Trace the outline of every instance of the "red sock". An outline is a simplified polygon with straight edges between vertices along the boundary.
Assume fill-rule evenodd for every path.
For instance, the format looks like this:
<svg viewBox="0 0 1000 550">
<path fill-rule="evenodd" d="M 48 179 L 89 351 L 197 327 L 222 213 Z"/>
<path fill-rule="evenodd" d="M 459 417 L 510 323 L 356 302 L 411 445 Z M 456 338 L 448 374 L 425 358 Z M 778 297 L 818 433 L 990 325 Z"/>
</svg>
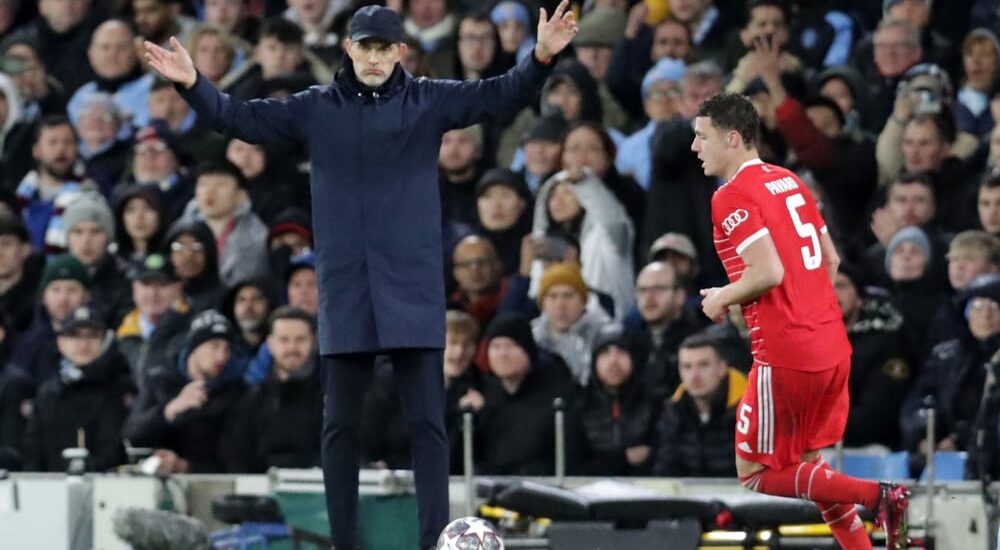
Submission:
<svg viewBox="0 0 1000 550">
<path fill-rule="evenodd" d="M 869 550 L 873 548 L 868 534 L 853 504 L 834 504 L 817 502 L 816 505 L 819 509 L 824 520 L 831 530 L 835 538 L 843 550 Z"/>
<path fill-rule="evenodd" d="M 822 464 L 811 462 L 801 462 L 778 470 L 766 469 L 745 478 L 740 478 L 742 484 L 752 490 L 766 494 L 810 500 L 815 502 L 861 504 L 870 510 L 875 510 L 879 494 L 879 482 L 858 479 L 836 472 Z"/>
</svg>

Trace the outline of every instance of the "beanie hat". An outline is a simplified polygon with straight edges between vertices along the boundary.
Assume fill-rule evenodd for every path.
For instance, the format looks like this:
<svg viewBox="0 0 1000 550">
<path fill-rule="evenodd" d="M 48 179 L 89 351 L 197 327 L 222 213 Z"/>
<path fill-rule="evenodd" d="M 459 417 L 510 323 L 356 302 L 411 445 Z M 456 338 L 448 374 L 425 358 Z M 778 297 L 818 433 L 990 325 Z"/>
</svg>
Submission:
<svg viewBox="0 0 1000 550">
<path fill-rule="evenodd" d="M 490 188 L 498 185 L 506 187 L 512 190 L 523 200 L 529 205 L 533 197 L 530 189 L 520 176 L 506 168 L 493 168 L 484 173 L 476 185 L 475 194 L 477 199 L 480 197 Z"/>
<path fill-rule="evenodd" d="M 146 143 L 154 143 L 161 141 L 173 152 L 175 156 L 179 155 L 179 147 L 176 136 L 170 129 L 166 121 L 159 119 L 153 119 L 145 126 L 139 129 L 136 134 L 134 140 L 134 145 L 137 147 Z"/>
<path fill-rule="evenodd" d="M 972 304 L 976 298 L 986 298 L 996 303 L 1000 304 L 1000 275 L 993 273 L 987 273 L 974 278 L 960 298 L 965 303 L 964 308 L 964 314 L 966 319 L 968 319 L 972 310 Z"/>
<path fill-rule="evenodd" d="M 592 356 L 594 359 L 607 348 L 612 346 L 616 346 L 630 352 L 632 351 L 631 341 L 621 324 L 613 323 L 601 328 L 595 337 L 592 346 Z"/>
<path fill-rule="evenodd" d="M 543 141 L 561 143 L 568 128 L 568 123 L 563 116 L 561 112 L 557 112 L 538 118 L 525 133 L 522 139 L 522 143 L 534 141 Z"/>
<path fill-rule="evenodd" d="M 641 89 L 642 96 L 645 97 L 652 86 L 658 82 L 667 81 L 677 83 L 683 78 L 686 72 L 686 64 L 681 60 L 668 57 L 664 57 L 657 62 L 646 74 L 642 80 Z"/>
<path fill-rule="evenodd" d="M 884 262 L 885 269 L 887 273 L 890 271 L 891 257 L 899 246 L 906 242 L 912 242 L 922 249 L 928 260 L 929 263 L 931 259 L 931 246 L 930 241 L 925 232 L 919 226 L 907 226 L 896 232 L 891 239 L 887 247 Z"/>
<path fill-rule="evenodd" d="M 188 353 L 192 352 L 203 343 L 213 339 L 223 339 L 233 343 L 237 339 L 233 326 L 224 315 L 213 309 L 209 309 L 197 315 L 191 323 L 184 346 Z"/>
<path fill-rule="evenodd" d="M 599 47 L 614 48 L 624 37 L 627 19 L 625 14 L 621 9 L 602 7 L 593 10 L 580 21 L 578 32 L 572 43 L 578 47 Z"/>
<path fill-rule="evenodd" d="M 568 285 L 578 292 L 585 301 L 589 294 L 589 290 L 582 277 L 579 267 L 573 264 L 565 263 L 557 263 L 547 268 L 542 276 L 538 292 L 538 303 L 540 307 L 548 291 L 555 285 Z"/>
<path fill-rule="evenodd" d="M 293 207 L 282 210 L 275 218 L 269 228 L 269 239 L 273 239 L 286 234 L 292 233 L 297 234 L 312 244 L 313 239 L 309 217 L 305 212 Z"/>
<path fill-rule="evenodd" d="M 64 226 L 68 234 L 80 222 L 94 222 L 104 231 L 111 241 L 115 236 L 113 213 L 102 195 L 96 192 L 86 191 L 80 193 L 67 207 L 63 215 Z"/>
<path fill-rule="evenodd" d="M 491 340 L 498 337 L 506 337 L 512 340 L 525 351 L 528 356 L 533 358 L 537 356 L 538 348 L 533 336 L 529 321 L 522 314 L 515 312 L 498 315 L 489 325 L 483 339 L 484 344 L 487 348 Z"/>
<path fill-rule="evenodd" d="M 530 29 L 531 22 L 529 13 L 526 7 L 519 2 L 511 0 L 507 0 L 499 3 L 494 7 L 490 13 L 490 17 L 493 23 L 498 27 L 507 21 L 514 19 L 523 26 Z"/>
<path fill-rule="evenodd" d="M 51 259 L 47 264 L 44 269 L 40 288 L 44 290 L 51 282 L 59 280 L 74 280 L 78 282 L 86 288 L 90 288 L 91 279 L 84 265 L 76 258 L 69 254 L 61 254 Z"/>
</svg>

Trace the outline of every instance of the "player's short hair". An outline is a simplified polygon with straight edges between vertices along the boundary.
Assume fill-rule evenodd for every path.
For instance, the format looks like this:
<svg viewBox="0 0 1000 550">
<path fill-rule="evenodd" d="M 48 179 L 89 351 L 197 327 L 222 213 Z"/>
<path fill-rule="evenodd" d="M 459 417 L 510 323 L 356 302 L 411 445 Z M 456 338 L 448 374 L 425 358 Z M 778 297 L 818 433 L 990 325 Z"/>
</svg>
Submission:
<svg viewBox="0 0 1000 550">
<path fill-rule="evenodd" d="M 1000 265 L 1000 239 L 993 235 L 981 230 L 967 230 L 956 235 L 949 244 L 948 257 L 950 260 L 952 255 L 961 254 L 976 253 L 982 256 L 990 263 L 994 265 Z"/>
<path fill-rule="evenodd" d="M 275 325 L 278 321 L 285 320 L 298 320 L 307 324 L 310 328 L 311 332 L 315 333 L 315 321 L 312 315 L 300 308 L 286 305 L 277 308 L 268 316 L 267 323 L 268 334 L 272 333 Z"/>
<path fill-rule="evenodd" d="M 712 348 L 720 360 L 724 360 L 725 356 L 722 347 L 722 343 L 719 337 L 702 330 L 685 338 L 679 346 L 679 349 L 697 349 L 707 347 Z"/>
<path fill-rule="evenodd" d="M 466 338 L 473 342 L 478 341 L 480 329 L 476 320 L 464 311 L 456 310 L 448 310 L 446 313 L 446 331 L 453 333 Z"/>
<path fill-rule="evenodd" d="M 745 95 L 729 92 L 720 92 L 706 99 L 699 107 L 697 116 L 710 118 L 714 127 L 726 131 L 735 131 L 740 134 L 747 148 L 755 146 L 758 140 L 760 125 L 759 116 L 753 104 Z"/>
</svg>

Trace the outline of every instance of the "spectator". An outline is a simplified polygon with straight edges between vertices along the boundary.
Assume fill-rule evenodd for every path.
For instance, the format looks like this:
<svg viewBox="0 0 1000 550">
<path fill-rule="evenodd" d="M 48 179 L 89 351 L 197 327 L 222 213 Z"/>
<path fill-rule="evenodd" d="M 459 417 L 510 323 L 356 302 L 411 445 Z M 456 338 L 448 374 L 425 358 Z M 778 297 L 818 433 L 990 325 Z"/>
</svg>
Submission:
<svg viewBox="0 0 1000 550">
<path fill-rule="evenodd" d="M 303 43 L 310 51 L 328 65 L 333 66 L 339 63 L 344 53 L 340 45 L 340 41 L 335 24 L 335 18 L 352 4 L 344 0 L 319 0 L 315 1 L 299 0 L 288 1 L 289 6 L 282 14 L 284 18 L 302 28 L 304 32 Z"/>
<path fill-rule="evenodd" d="M 885 250 L 893 236 L 901 229 L 908 226 L 918 226 L 925 229 L 931 242 L 932 254 L 930 258 L 934 280 L 943 284 L 945 272 L 937 266 L 943 258 L 946 245 L 946 237 L 936 226 L 935 222 L 938 209 L 933 185 L 927 175 L 903 173 L 888 187 L 885 205 L 875 210 L 872 215 L 871 229 L 877 240 L 866 252 L 870 272 L 879 281 L 884 281 Z"/>
<path fill-rule="evenodd" d="M 908 226 L 895 233 L 886 250 L 885 268 L 891 282 L 891 293 L 894 304 L 901 311 L 906 322 L 906 334 L 908 349 L 915 351 L 915 361 L 922 362 L 930 348 L 928 338 L 931 321 L 935 312 L 946 301 L 946 296 L 930 274 L 931 252 L 931 244 L 925 232 L 916 226 Z"/>
<path fill-rule="evenodd" d="M 88 97 L 81 107 L 77 128 L 80 139 L 78 147 L 79 154 L 86 166 L 87 172 L 104 181 L 111 182 L 118 182 L 124 173 L 130 150 L 129 140 L 118 138 L 120 130 L 127 122 L 123 118 L 119 108 L 109 94 L 98 92 Z"/>
<path fill-rule="evenodd" d="M 8 348 L 18 334 L 27 330 L 31 322 L 39 279 L 39 274 L 32 267 L 30 260 L 31 248 L 27 231 L 21 220 L 9 214 L 2 214 L 0 218 L 0 310 L 6 321 L 3 326 L 4 340 L 0 344 L 0 349 Z M 3 357 L 4 362 L 8 357 Z"/>
<path fill-rule="evenodd" d="M 590 356 L 594 340 L 602 327 L 611 321 L 601 309 L 587 309 L 589 291 L 577 266 L 570 264 L 556 264 L 547 268 L 539 286 L 538 301 L 542 314 L 531 322 L 531 331 L 535 341 L 539 347 L 561 358 L 569 368 L 574 380 L 581 386 L 587 386 L 590 378 Z"/>
<path fill-rule="evenodd" d="M 148 102 L 154 76 L 143 72 L 134 44 L 136 37 L 129 25 L 122 20 L 111 20 L 103 23 L 95 29 L 91 42 L 87 51 L 89 61 L 96 74 L 95 79 L 81 86 L 72 96 L 67 106 L 67 111 L 72 122 L 77 126 L 85 100 L 96 93 L 110 93 L 121 111 L 124 118 L 134 126 L 141 127 L 149 122 Z M 128 125 L 124 125 L 117 136 L 121 139 L 127 138 L 132 129 Z"/>
<path fill-rule="evenodd" d="M 168 216 L 164 206 L 164 196 L 156 185 L 120 185 L 112 196 L 114 217 L 116 229 L 116 256 L 126 264 L 126 274 L 131 277 L 139 270 L 148 256 L 161 248 L 167 228 Z"/>
<path fill-rule="evenodd" d="M 476 187 L 476 202 L 478 223 L 476 232 L 486 238 L 495 248 L 501 264 L 501 274 L 505 277 L 517 272 L 519 266 L 520 248 L 523 239 L 531 231 L 532 211 L 532 195 L 530 190 L 520 177 L 505 168 L 495 168 L 485 173 L 479 180 Z"/>
<path fill-rule="evenodd" d="M 205 0 L 203 16 L 205 23 L 219 26 L 234 35 L 249 43 L 257 39 L 260 25 L 260 20 L 252 14 L 247 0 Z"/>
<path fill-rule="evenodd" d="M 438 161 L 443 213 L 446 221 L 456 222 L 470 226 L 474 225 L 476 217 L 475 193 L 476 183 L 482 173 L 480 163 L 482 158 L 483 130 L 479 124 L 468 128 L 446 132 L 442 138 Z"/>
<path fill-rule="evenodd" d="M 737 406 L 747 385 L 746 376 L 725 364 L 720 344 L 713 336 L 695 334 L 682 341 L 679 350 L 679 372 L 682 383 L 666 404 L 658 425 L 659 444 L 653 469 L 654 475 L 674 477 L 732 477 L 735 473 L 733 433 L 736 427 Z"/>
<path fill-rule="evenodd" d="M 162 363 L 167 352 L 164 344 L 177 334 L 178 317 L 184 317 L 188 309 L 184 299 L 180 282 L 170 262 L 162 255 L 153 253 L 146 257 L 131 282 L 131 297 L 136 307 L 125 315 L 116 332 L 117 346 L 126 359 L 131 370 L 133 380 L 139 383 L 145 382 L 147 366 Z"/>
<path fill-rule="evenodd" d="M 612 128 L 625 132 L 631 130 L 629 116 L 610 91 L 605 81 L 612 59 L 614 47 L 623 40 L 627 18 L 621 9 L 610 7 L 598 7 L 583 17 L 579 26 L 579 31 L 573 41 L 577 58 L 597 84 L 598 92 L 604 112 L 602 123 L 608 128 Z"/>
<path fill-rule="evenodd" d="M 920 39 L 923 50 L 926 54 L 929 61 L 942 67 L 952 74 L 957 74 L 960 67 L 960 57 L 951 40 L 937 30 L 937 25 L 931 26 L 931 0 L 890 0 L 883 2 L 883 9 L 884 17 L 907 21 L 920 33 Z M 864 49 L 868 44 L 862 43 L 857 48 Z"/>
<path fill-rule="evenodd" d="M 891 302 L 883 297 L 866 293 L 863 274 L 850 264 L 842 263 L 833 283 L 853 350 L 849 383 L 850 407 L 844 437 L 845 447 L 860 447 L 876 444 L 896 449 L 899 445 L 898 425 L 885 419 L 898 418 L 903 399 L 911 384 L 915 371 L 904 340 L 903 316 Z"/>
<path fill-rule="evenodd" d="M 1000 235 L 1000 175 L 990 174 L 985 177 L 979 185 L 977 206 L 978 218 L 982 229 L 993 235 Z"/>
<path fill-rule="evenodd" d="M 693 51 L 690 32 L 687 26 L 672 16 L 668 16 L 653 27 L 643 24 L 630 37 L 630 27 L 626 26 L 625 39 L 617 44 L 605 80 L 608 88 L 633 119 L 641 118 L 644 114 L 641 90 L 643 80 L 653 66 L 663 59 L 670 58 L 683 62 L 687 62 Z"/>
<path fill-rule="evenodd" d="M 971 450 L 974 441 L 973 430 L 983 391 L 986 369 L 998 347 L 997 335 L 1000 330 L 1000 285 L 992 282 L 968 289 L 965 309 L 968 331 L 963 336 L 941 343 L 934 347 L 914 386 L 904 402 L 900 417 L 904 445 L 907 450 L 923 453 L 928 450 L 955 451 Z M 933 394 L 936 411 L 937 441 L 928 443 L 926 439 L 926 417 L 922 412 L 924 397 Z"/>
<path fill-rule="evenodd" d="M 268 243 L 271 272 L 284 274 L 288 269 L 292 257 L 311 251 L 313 247 L 313 239 L 309 215 L 305 212 L 296 208 L 288 208 L 278 214 L 270 224 Z"/>
<path fill-rule="evenodd" d="M 90 276 L 81 262 L 72 256 L 65 254 L 52 258 L 45 267 L 39 286 L 41 292 L 40 303 L 36 305 L 34 315 L 29 329 L 18 338 L 11 357 L 11 363 L 31 377 L 36 388 L 56 374 L 58 365 L 56 342 L 56 333 L 60 328 L 62 320 L 67 318 L 71 312 L 89 301 Z"/>
<path fill-rule="evenodd" d="M 487 475 L 551 475 L 554 471 L 554 446 L 553 401 L 557 396 L 569 400 L 573 391 L 573 383 L 565 368 L 555 357 L 539 349 L 532 336 L 532 330 L 527 320 L 518 314 L 506 314 L 497 317 L 488 328 L 483 340 L 487 350 L 488 364 L 493 376 L 485 378 L 483 386 L 484 405 L 477 419 L 475 445 L 476 466 L 479 473 Z"/>
<path fill-rule="evenodd" d="M 37 41 L 39 54 L 43 64 L 68 92 L 75 90 L 93 77 L 94 71 L 87 59 L 87 46 L 90 42 L 96 17 L 86 21 L 88 4 L 84 2 L 66 2 L 62 0 L 39 0 L 38 5 L 39 17 L 32 22 L 25 31 L 28 36 Z"/>
<path fill-rule="evenodd" d="M 234 442 L 235 425 L 243 420 L 237 413 L 246 388 L 241 377 L 246 360 L 235 346 L 236 332 L 223 315 L 214 310 L 206 310 L 195 318 L 177 357 L 168 357 L 165 362 L 150 369 L 134 407 L 123 428 L 123 435 L 134 445 L 156 448 L 159 474 L 221 472 L 237 471 L 242 458 Z"/>
<path fill-rule="evenodd" d="M 827 68 L 817 78 L 817 85 L 818 95 L 834 101 L 838 106 L 843 114 L 845 121 L 842 133 L 849 136 L 856 141 L 867 139 L 869 134 L 866 128 L 866 121 L 862 120 L 866 99 L 866 86 L 860 73 L 851 65 Z"/>
<path fill-rule="evenodd" d="M 963 294 L 970 286 L 986 277 L 996 276 L 1000 269 L 1000 239 L 986 232 L 975 230 L 970 230 L 957 234 L 950 243 L 947 255 L 948 267 L 948 277 L 953 296 L 936 311 L 933 319 L 929 336 L 931 346 L 959 336 L 964 325 L 964 307 L 966 299 Z"/>
<path fill-rule="evenodd" d="M 627 475 L 647 475 L 651 472 L 655 426 L 659 413 L 658 401 L 648 391 L 642 377 L 643 364 L 642 353 L 620 325 L 608 325 L 595 337 L 592 355 L 592 382 L 578 401 L 573 404 L 569 416 L 567 469 L 571 473 L 582 475 L 616 476 Z"/>
<path fill-rule="evenodd" d="M 222 27 L 209 24 L 194 29 L 188 47 L 192 54 L 192 59 L 197 70 L 206 78 L 216 85 L 228 74 L 238 66 L 237 55 L 238 53 L 245 58 L 246 52 L 242 51 L 242 45 Z"/>
<path fill-rule="evenodd" d="M 0 62 L 0 105 L 4 106 L 0 112 L 0 168 L 4 173 L 0 182 L 6 187 L 10 187 L 17 177 L 23 177 L 29 168 L 22 159 L 28 156 L 30 140 L 31 126 L 23 112 L 24 108 L 20 95 L 13 80 L 3 73 L 6 63 Z"/>
<path fill-rule="evenodd" d="M 37 129 L 32 150 L 32 154 L 37 168 L 28 173 L 17 186 L 16 193 L 34 250 L 41 252 L 48 252 L 65 248 L 65 231 L 61 212 L 78 194 L 85 182 L 83 167 L 78 161 L 77 150 L 77 136 L 69 121 L 63 117 L 56 116 L 43 119 Z"/>
<path fill-rule="evenodd" d="M 128 301 L 128 285 L 124 275 L 126 267 L 110 250 L 114 240 L 115 230 L 113 214 L 102 195 L 93 192 L 84 192 L 65 209 L 64 218 L 67 234 L 67 252 L 78 259 L 87 269 L 91 279 L 90 296 L 104 311 L 108 316 L 108 322 L 116 324 L 127 311 Z"/>
<path fill-rule="evenodd" d="M 41 57 L 38 41 L 27 34 L 19 34 L 0 42 L 0 53 L 4 60 L 4 71 L 14 81 L 23 103 L 22 115 L 23 121 L 33 123 L 45 116 L 56 114 L 65 114 L 65 107 L 68 100 L 67 88 L 54 77 Z M 66 58 L 73 58 L 68 52 L 64 52 Z M 81 49 L 79 55 L 83 55 L 85 49 Z M 91 70 L 88 64 L 86 70 Z"/>
<path fill-rule="evenodd" d="M 724 16 L 721 12 L 715 0 L 668 0 L 670 7 L 671 15 L 676 18 L 687 26 L 691 35 L 691 39 L 700 60 L 713 60 L 717 63 L 721 61 L 726 40 L 729 34 L 731 19 Z"/>
<path fill-rule="evenodd" d="M 0 318 L 0 468 L 13 471 L 22 469 L 24 433 L 27 421 L 24 414 L 30 407 L 31 399 L 35 392 L 35 388 L 29 376 L 10 362 L 10 355 L 12 334 L 7 326 L 7 321 Z"/>
<path fill-rule="evenodd" d="M 292 257 L 290 265 L 285 276 L 287 288 L 287 299 L 289 305 L 306 311 L 313 315 L 317 313 L 319 300 L 318 291 L 318 284 L 315 261 L 315 253 L 308 251 Z"/>
<path fill-rule="evenodd" d="M 506 54 L 515 56 L 518 62 L 528 56 L 535 45 L 535 41 L 532 35 L 532 20 L 527 8 L 520 2 L 516 0 L 506 0 L 497 3 L 490 12 L 490 17 L 498 32 L 500 49 Z"/>
<path fill-rule="evenodd" d="M 448 12 L 448 4 L 446 0 L 410 0 L 407 5 L 403 28 L 405 33 L 417 39 L 427 56 L 427 61 L 431 74 L 437 78 L 453 78 L 457 76 L 457 69 L 454 64 L 456 44 L 456 16 Z"/>
<path fill-rule="evenodd" d="M 759 52 L 763 48 L 776 54 L 778 58 L 775 64 L 780 68 L 779 72 L 790 73 L 798 73 L 802 71 L 802 62 L 789 51 L 789 33 L 787 12 L 783 3 L 775 0 L 751 0 L 747 5 L 747 22 L 738 35 L 739 42 L 730 46 L 726 66 L 732 69 L 732 78 L 726 87 L 727 91 L 743 93 L 752 85 L 755 79 L 761 76 L 758 65 Z"/>
<path fill-rule="evenodd" d="M 683 285 L 689 296 L 688 301 L 689 305 L 696 305 L 699 311 L 701 299 L 697 291 L 707 286 L 700 282 L 700 266 L 698 253 L 692 241 L 688 236 L 681 233 L 671 232 L 663 235 L 654 241 L 647 254 L 647 259 L 650 263 L 659 262 L 670 264 L 676 274 L 678 283 Z"/>
<path fill-rule="evenodd" d="M 24 469 L 28 471 L 65 471 L 67 463 L 62 454 L 63 449 L 83 446 L 90 452 L 85 462 L 86 471 L 104 472 L 124 462 L 121 431 L 134 390 L 126 361 L 118 351 L 100 313 L 85 306 L 77 308 L 62 322 L 56 341 L 59 357 L 52 369 L 59 373 L 42 384 L 34 401 L 25 436 L 24 453 Z"/>
<path fill-rule="evenodd" d="M 155 120 L 137 132 L 134 140 L 131 176 L 131 183 L 154 186 L 160 189 L 169 219 L 173 219 L 180 215 L 194 194 L 194 185 L 181 162 L 179 145 L 175 136 L 163 120 Z"/>
<path fill-rule="evenodd" d="M 132 21 L 139 35 L 144 39 L 160 45 L 166 45 L 170 36 L 176 36 L 185 41 L 197 21 L 191 17 L 182 13 L 183 4 L 175 0 L 133 0 L 131 3 Z"/>
<path fill-rule="evenodd" d="M 185 210 L 184 220 L 203 220 L 212 231 L 218 250 L 220 280 L 230 286 L 241 280 L 266 277 L 270 269 L 265 246 L 268 230 L 261 220 L 252 212 L 243 177 L 237 168 L 226 161 L 203 164 L 198 170 L 195 188 L 195 197 Z"/>
<path fill-rule="evenodd" d="M 260 30 L 252 61 L 243 64 L 236 70 L 229 73 L 219 83 L 219 88 L 239 99 L 248 99 L 256 97 L 263 83 L 273 78 L 288 75 L 298 75 L 312 82 L 328 82 L 332 80 L 333 75 L 324 63 L 305 51 L 303 30 L 292 22 L 280 17 L 275 17 L 265 21 Z"/>
<path fill-rule="evenodd" d="M 197 115 L 181 97 L 170 81 L 159 79 L 153 83 L 149 98 L 149 113 L 152 120 L 163 120 L 166 124 L 166 128 L 176 139 L 175 155 L 185 161 L 190 160 L 196 162 L 219 159 L 225 154 L 226 139 L 221 135 L 211 130 L 207 125 L 200 123 Z"/>
<path fill-rule="evenodd" d="M 862 120 L 868 124 L 867 130 L 878 131 L 892 112 L 898 85 L 906 72 L 924 59 L 925 51 L 921 45 L 919 31 L 908 21 L 892 18 L 883 18 L 872 35 L 870 49 L 860 45 L 855 51 L 855 61 L 852 66 L 859 67 L 868 85 L 867 95 L 870 100 L 868 107 L 862 114 Z"/>
<path fill-rule="evenodd" d="M 253 210 L 266 223 L 273 223 L 282 212 L 292 208 L 306 212 L 310 211 L 311 203 L 309 183 L 306 175 L 289 166 L 292 162 L 287 162 L 290 152 L 266 148 L 261 145 L 252 144 L 233 138 L 228 143 L 225 149 L 225 158 L 239 168 L 247 183 L 248 193 Z"/>
<path fill-rule="evenodd" d="M 561 114 L 557 113 L 541 117 L 534 121 L 523 137 L 521 143 L 524 153 L 523 169 L 518 173 L 523 177 L 533 194 L 537 192 L 544 182 L 561 169 L 562 145 L 567 128 L 567 123 Z"/>
<path fill-rule="evenodd" d="M 508 283 L 502 272 L 502 267 L 495 248 L 490 241 L 478 236 L 469 236 L 460 241 L 453 251 L 452 260 L 453 275 L 458 285 L 450 300 L 451 308 L 464 310 L 481 326 L 486 326 L 494 317 L 507 290 Z"/>
<path fill-rule="evenodd" d="M 277 309 L 267 319 L 267 342 L 274 356 L 273 366 L 266 380 L 250 389 L 240 404 L 238 416 L 242 420 L 236 425 L 239 463 L 236 472 L 264 472 L 271 468 L 312 468 L 320 465 L 320 443 L 322 427 L 323 392 L 319 379 L 320 370 L 314 331 L 314 317 L 302 310 L 286 306 Z"/>
<path fill-rule="evenodd" d="M 496 76 L 503 73 L 513 65 L 514 57 L 507 55 L 500 49 L 498 31 L 487 12 L 476 12 L 465 15 L 459 22 L 457 48 L 459 74 L 457 76 L 464 80 L 474 80 Z"/>
<path fill-rule="evenodd" d="M 275 307 L 267 283 L 261 280 L 246 280 L 238 283 L 229 288 L 221 300 L 220 310 L 238 330 L 240 345 L 255 353 L 268 335 L 268 321 L 269 315 Z"/>
<path fill-rule="evenodd" d="M 612 165 L 613 152 L 608 136 L 593 125 L 581 125 L 568 133 L 564 141 L 563 170 L 548 180 L 539 191 L 535 207 L 533 229 L 535 233 L 561 231 L 579 240 L 583 275 L 589 286 L 611 295 L 615 303 L 616 318 L 622 317 L 632 299 L 632 274 L 634 239 L 634 223 L 622 205 L 609 190 L 611 179 L 619 179 Z"/>
<path fill-rule="evenodd" d="M 963 132 L 967 132 L 982 140 L 989 136 L 994 124 L 989 107 L 991 94 L 1000 68 L 1000 46 L 995 35 L 989 30 L 978 28 L 969 32 L 962 45 L 962 54 L 965 82 L 957 94 L 957 102 L 954 107 L 957 129 Z"/>
<path fill-rule="evenodd" d="M 638 374 L 645 389 L 655 399 L 662 400 L 673 394 L 680 382 L 677 366 L 678 345 L 689 336 L 697 332 L 705 326 L 705 319 L 694 310 L 684 308 L 689 295 L 683 279 L 670 263 L 654 261 L 645 266 L 638 276 L 636 284 L 636 303 L 640 317 L 632 331 L 635 339 L 642 344 L 642 351 L 647 354 L 643 359 L 644 369 Z"/>
<path fill-rule="evenodd" d="M 164 242 L 175 272 L 182 283 L 185 299 L 194 314 L 216 307 L 222 295 L 223 289 L 217 265 L 217 250 L 212 232 L 204 222 L 188 220 L 178 220 L 168 230 Z"/>
<path fill-rule="evenodd" d="M 683 62 L 670 58 L 663 58 L 646 74 L 642 84 L 642 92 L 644 111 L 649 120 L 644 127 L 624 140 L 618 150 L 616 161 L 616 167 L 619 173 L 632 177 L 644 189 L 649 189 L 651 168 L 651 140 L 658 124 L 671 119 L 679 115 L 680 82 L 684 75 L 685 67 Z"/>
</svg>

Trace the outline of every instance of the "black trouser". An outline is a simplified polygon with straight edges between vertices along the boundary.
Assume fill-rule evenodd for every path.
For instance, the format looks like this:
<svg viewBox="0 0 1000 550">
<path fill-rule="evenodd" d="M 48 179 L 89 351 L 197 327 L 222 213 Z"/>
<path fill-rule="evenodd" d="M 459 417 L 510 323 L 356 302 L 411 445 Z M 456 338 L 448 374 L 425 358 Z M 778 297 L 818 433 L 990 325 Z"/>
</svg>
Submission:
<svg viewBox="0 0 1000 550">
<path fill-rule="evenodd" d="M 448 493 L 449 445 L 444 423 L 443 351 L 439 349 L 402 349 L 387 352 L 393 364 L 395 383 L 412 436 L 412 461 L 416 487 L 420 530 L 420 548 L 432 548 L 448 520 L 449 510 Z M 359 465 L 359 432 L 363 401 L 372 380 L 375 353 L 323 356 L 323 378 L 325 389 L 324 424 L 322 438 L 322 460 L 327 508 L 332 540 L 337 550 L 354 550 L 357 546 L 358 477 Z"/>
</svg>

